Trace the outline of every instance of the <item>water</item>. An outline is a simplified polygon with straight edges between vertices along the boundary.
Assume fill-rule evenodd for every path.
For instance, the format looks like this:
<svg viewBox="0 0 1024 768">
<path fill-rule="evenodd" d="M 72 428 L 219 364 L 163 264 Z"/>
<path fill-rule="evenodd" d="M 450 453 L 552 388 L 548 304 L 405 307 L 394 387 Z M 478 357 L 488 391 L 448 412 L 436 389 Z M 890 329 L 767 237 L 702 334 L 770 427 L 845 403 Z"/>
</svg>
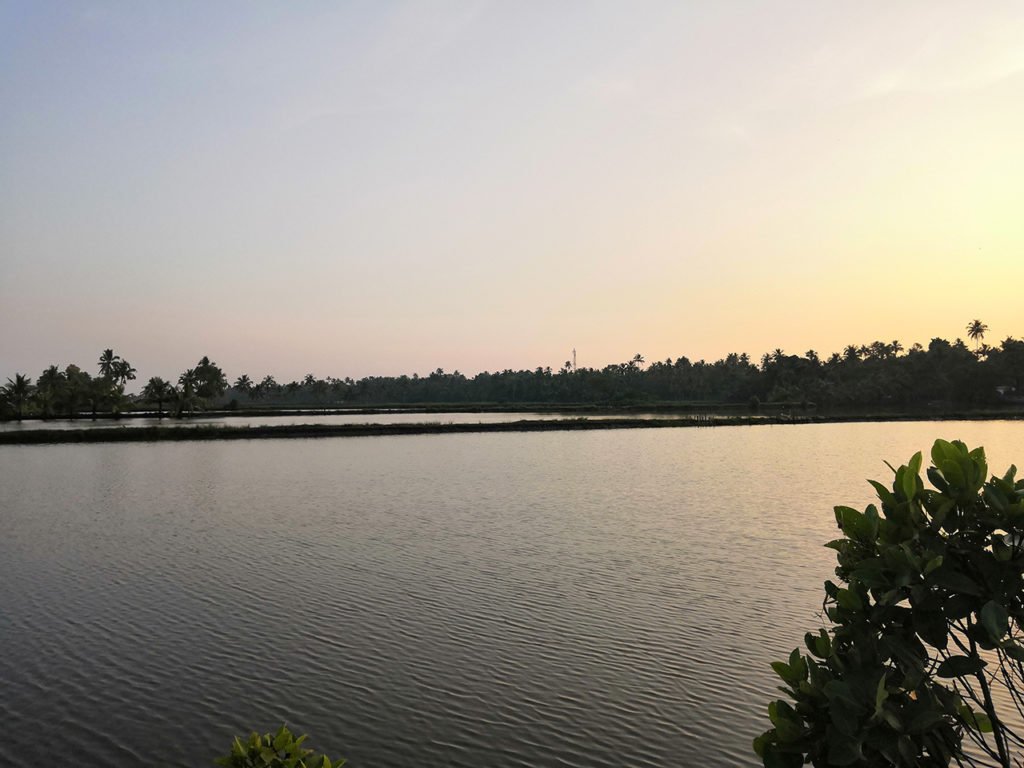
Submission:
<svg viewBox="0 0 1024 768">
<path fill-rule="evenodd" d="M 766 664 L 787 654 L 820 620 L 821 582 L 831 574 L 833 553 L 820 545 L 835 534 L 831 505 L 871 501 L 865 478 L 886 478 L 882 459 L 901 462 L 939 436 L 985 445 L 994 470 L 1022 458 L 1024 423 L 944 422 L 419 436 L 274 441 L 24 446 L 0 446 L 0 717 L 5 724 L 0 765 L 34 767 L 56 756 L 74 755 L 80 766 L 205 766 L 246 728 L 274 729 L 282 722 L 312 734 L 312 745 L 349 759 L 350 766 L 753 766 L 749 740 L 767 726 L 764 711 L 776 685 Z"/>
<path fill-rule="evenodd" d="M 599 420 L 628 418 L 643 419 L 686 418 L 687 414 L 675 414 L 660 412 L 580 413 L 576 412 L 439 412 L 423 413 L 401 412 L 384 412 L 380 413 L 288 413 L 269 415 L 205 416 L 201 414 L 185 419 L 138 417 L 117 420 L 106 418 L 94 420 L 87 417 L 71 420 L 66 419 L 11 421 L 0 422 L 0 432 L 41 429 L 89 429 L 100 428 L 115 429 L 160 426 L 164 427 L 219 426 L 243 427 L 309 425 L 380 424 L 422 424 L 426 423 L 459 424 L 499 423 L 540 420 L 577 419 Z M 764 418 L 741 412 L 729 414 L 699 414 L 713 418 L 734 418 L 738 415 L 750 418 Z"/>
</svg>

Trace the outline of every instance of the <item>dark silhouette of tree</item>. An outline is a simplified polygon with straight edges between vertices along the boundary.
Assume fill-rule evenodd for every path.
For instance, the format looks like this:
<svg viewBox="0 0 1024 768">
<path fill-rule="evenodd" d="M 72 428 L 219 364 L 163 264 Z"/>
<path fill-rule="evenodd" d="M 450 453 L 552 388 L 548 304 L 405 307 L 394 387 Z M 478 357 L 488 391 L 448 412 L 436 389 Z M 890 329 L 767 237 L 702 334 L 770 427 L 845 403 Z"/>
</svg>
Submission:
<svg viewBox="0 0 1024 768">
<path fill-rule="evenodd" d="M 101 376 L 113 379 L 116 367 L 121 358 L 112 351 L 114 350 L 107 348 L 101 354 L 98 363 Z"/>
<path fill-rule="evenodd" d="M 7 384 L 3 389 L 5 399 L 13 406 L 17 415 L 17 420 L 21 421 L 24 416 L 25 408 L 28 403 L 31 394 L 33 390 L 31 379 L 24 375 L 16 373 L 13 379 L 7 378 Z"/>
<path fill-rule="evenodd" d="M 91 383 L 91 376 L 74 364 L 69 364 L 64 371 L 65 385 L 62 391 L 61 403 L 69 418 L 73 419 L 77 417 L 83 401 L 87 396 Z"/>
<path fill-rule="evenodd" d="M 35 396 L 37 406 L 43 418 L 49 418 L 55 415 L 55 410 L 63 395 L 63 391 L 66 386 L 66 378 L 63 372 L 55 365 L 51 365 L 42 372 L 37 380 Z"/>
<path fill-rule="evenodd" d="M 273 395 L 277 394 L 280 390 L 280 388 L 273 376 L 268 374 L 261 381 L 259 385 L 260 389 L 264 396 Z"/>
<path fill-rule="evenodd" d="M 237 378 L 233 386 L 237 390 L 242 393 L 248 395 L 252 400 L 253 394 L 254 384 L 248 375 L 243 374 Z"/>
<path fill-rule="evenodd" d="M 96 420 L 99 410 L 105 405 L 112 403 L 117 394 L 114 389 L 111 379 L 105 377 L 89 378 L 85 381 L 84 392 L 85 398 L 89 405 L 92 420 Z"/>
<path fill-rule="evenodd" d="M 126 360 L 122 359 L 115 363 L 113 367 L 113 373 L 112 378 L 119 387 L 123 388 L 128 381 L 135 380 L 137 371 Z"/>
<path fill-rule="evenodd" d="M 826 357 L 810 349 L 802 356 L 786 354 L 780 347 L 764 354 L 756 366 L 747 353 L 730 353 L 717 361 L 695 361 L 682 357 L 647 363 L 642 355 L 600 368 L 575 367 L 568 361 L 555 373 L 548 365 L 525 370 L 482 371 L 471 377 L 439 367 L 427 375 L 368 376 L 361 379 L 306 376 L 283 387 L 269 374 L 257 383 L 244 373 L 235 380 L 233 391 L 278 407 L 379 406 L 406 404 L 443 405 L 591 405 L 629 407 L 664 404 L 735 404 L 747 407 L 755 396 L 761 405 L 842 407 L 982 405 L 1021 396 L 1024 373 L 1024 342 L 1009 337 L 997 347 L 979 344 L 972 350 L 961 340 L 932 339 L 927 347 L 915 342 L 906 350 L 900 340 L 848 346 Z M 136 370 L 111 350 L 104 350 L 96 380 L 73 364 L 63 371 L 52 365 L 40 375 L 37 386 L 20 408 L 23 415 L 51 417 L 61 412 L 74 419 L 86 402 L 95 416 L 101 411 L 117 411 L 132 398 L 124 393 L 125 385 L 135 378 Z M 217 364 L 205 357 L 179 377 L 175 393 L 165 400 L 174 403 L 178 416 L 225 403 L 228 380 Z M 13 418 L 16 409 L 5 394 L 2 418 Z M 148 402 L 152 392 L 144 388 L 136 402 Z"/>
<path fill-rule="evenodd" d="M 143 388 L 142 395 L 145 402 L 157 404 L 158 418 L 163 419 L 163 403 L 173 399 L 174 395 L 174 389 L 171 384 L 160 377 L 151 377 Z"/>
<path fill-rule="evenodd" d="M 196 392 L 199 381 L 195 368 L 189 368 L 179 376 L 178 385 L 173 392 L 173 397 L 175 404 L 175 415 L 180 419 L 185 413 L 192 414 L 199 399 Z"/>
<path fill-rule="evenodd" d="M 195 394 L 200 400 L 205 401 L 221 396 L 227 389 L 227 379 L 223 371 L 214 363 L 210 361 L 208 357 L 203 356 L 194 368 L 195 380 Z"/>
<path fill-rule="evenodd" d="M 980 321 L 979 319 L 973 319 L 967 326 L 967 332 L 970 339 L 975 342 L 976 350 L 980 343 L 984 338 L 985 334 L 988 330 L 988 326 Z"/>
</svg>

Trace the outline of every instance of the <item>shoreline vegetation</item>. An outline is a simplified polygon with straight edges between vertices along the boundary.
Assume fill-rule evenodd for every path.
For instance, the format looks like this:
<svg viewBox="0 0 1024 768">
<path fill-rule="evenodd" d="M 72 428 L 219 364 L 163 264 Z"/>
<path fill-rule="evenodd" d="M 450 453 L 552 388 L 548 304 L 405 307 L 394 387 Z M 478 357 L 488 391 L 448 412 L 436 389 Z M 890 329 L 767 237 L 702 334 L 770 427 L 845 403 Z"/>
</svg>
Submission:
<svg viewBox="0 0 1024 768">
<path fill-rule="evenodd" d="M 264 416 L 314 412 L 363 414 L 405 412 L 549 412 L 564 416 L 597 413 L 699 414 L 866 413 L 887 414 L 925 410 L 933 414 L 1024 406 L 1024 339 L 1008 337 L 995 347 L 983 342 L 988 326 L 975 319 L 966 328 L 974 349 L 959 338 L 952 342 L 939 338 L 905 348 L 898 340 L 850 346 L 825 358 L 813 350 L 795 356 L 778 349 L 762 356 L 759 365 L 746 354 L 732 353 L 712 363 L 681 358 L 649 362 L 640 354 L 602 368 L 576 367 L 575 354 L 558 369 L 483 371 L 471 377 L 439 368 L 428 375 L 370 376 L 360 379 L 307 376 L 282 385 L 269 374 L 258 380 L 243 373 L 232 382 L 218 364 L 205 356 L 175 379 L 151 376 L 136 394 L 125 390 L 138 377 L 136 368 L 108 347 L 98 356 L 96 376 L 75 365 L 47 367 L 35 380 L 19 372 L 0 389 L 0 421 L 121 418 L 148 416 L 184 421 L 194 416 Z"/>
<path fill-rule="evenodd" d="M 1024 420 L 1024 413 L 1017 411 L 967 411 L 935 413 L 796 414 L 784 413 L 772 416 L 751 414 L 721 415 L 696 414 L 661 418 L 639 418 L 633 417 L 589 419 L 584 416 L 553 419 L 471 423 L 424 422 L 420 423 L 310 424 L 234 426 L 204 424 L 191 426 L 97 427 L 77 429 L 33 429 L 0 432 L 0 445 L 37 444 L 279 439 L 423 435 L 437 434 L 607 430 L 770 425 L 807 425 L 832 423 L 979 420 Z"/>
</svg>

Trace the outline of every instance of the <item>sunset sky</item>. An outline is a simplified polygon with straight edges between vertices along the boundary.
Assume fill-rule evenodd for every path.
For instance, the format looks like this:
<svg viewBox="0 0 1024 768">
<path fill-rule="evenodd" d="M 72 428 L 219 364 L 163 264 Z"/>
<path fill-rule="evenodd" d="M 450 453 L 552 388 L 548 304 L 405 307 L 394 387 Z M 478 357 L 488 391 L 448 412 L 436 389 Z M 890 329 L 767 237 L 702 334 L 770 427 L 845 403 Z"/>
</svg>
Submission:
<svg viewBox="0 0 1024 768">
<path fill-rule="evenodd" d="M 580 365 L 601 366 L 633 357 L 716 359 L 731 351 L 835 352 L 847 344 L 960 336 L 975 316 L 990 325 L 989 342 L 1024 334 L 1024 10 L 1022 2 L 297 2 L 0 2 L 0 383 L 17 371 L 36 377 L 47 364 L 76 362 L 92 370 L 102 348 L 112 347 L 148 376 L 174 377 L 205 353 L 234 376 L 346 376 L 560 366 L 576 347 Z"/>
</svg>

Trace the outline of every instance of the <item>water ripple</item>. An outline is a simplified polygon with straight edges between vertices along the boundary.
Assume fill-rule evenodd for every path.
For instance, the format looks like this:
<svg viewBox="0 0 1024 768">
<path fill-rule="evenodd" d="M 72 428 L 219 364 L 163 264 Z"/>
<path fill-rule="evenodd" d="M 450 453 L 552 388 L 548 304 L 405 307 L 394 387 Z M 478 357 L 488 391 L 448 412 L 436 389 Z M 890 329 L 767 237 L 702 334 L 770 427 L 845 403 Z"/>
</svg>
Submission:
<svg viewBox="0 0 1024 768">
<path fill-rule="evenodd" d="M 832 572 L 831 553 L 820 546 L 832 535 L 831 504 L 868 501 L 862 477 L 878 476 L 881 458 L 903 459 L 935 437 L 929 424 L 855 424 L 784 430 L 761 427 L 713 430 L 434 436 L 335 441 L 0 447 L 0 681 L 0 715 L 6 727 L 0 765 L 33 768 L 56 754 L 76 755 L 77 764 L 113 767 L 208 765 L 238 731 L 287 722 L 356 768 L 433 764 L 456 766 L 754 766 L 749 740 L 766 726 L 764 710 L 775 684 L 767 667 L 819 623 L 820 582 Z M 987 445 L 993 466 L 1007 463 L 1024 430 L 1020 424 L 942 424 L 942 434 Z"/>
</svg>

